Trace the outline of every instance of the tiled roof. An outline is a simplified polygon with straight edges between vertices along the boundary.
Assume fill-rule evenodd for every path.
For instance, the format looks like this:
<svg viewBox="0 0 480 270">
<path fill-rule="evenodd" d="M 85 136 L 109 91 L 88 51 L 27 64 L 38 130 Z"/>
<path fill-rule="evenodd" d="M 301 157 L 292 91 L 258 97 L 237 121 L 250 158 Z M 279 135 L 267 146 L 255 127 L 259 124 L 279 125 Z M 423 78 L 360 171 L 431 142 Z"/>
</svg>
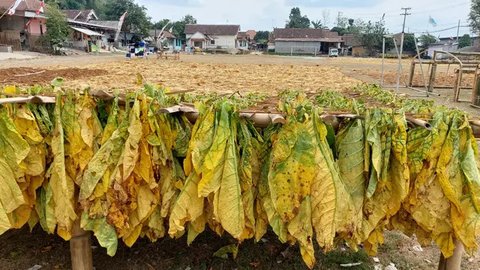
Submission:
<svg viewBox="0 0 480 270">
<path fill-rule="evenodd" d="M 157 38 L 161 36 L 161 29 L 156 29 L 158 30 L 152 29 L 154 30 L 150 30 L 149 33 L 150 37 L 155 38 L 155 34 Z M 177 37 L 170 32 L 165 30 L 163 32 L 163 36 L 168 39 L 174 39 Z"/>
<path fill-rule="evenodd" d="M 78 17 L 81 12 L 81 10 L 63 10 L 63 13 L 66 15 L 67 19 L 73 20 Z"/>
<path fill-rule="evenodd" d="M 240 29 L 240 25 L 213 25 L 191 24 L 187 24 L 185 28 L 185 34 L 193 34 L 197 32 L 208 35 L 219 35 L 217 36 L 226 35 L 237 35 Z"/>
<path fill-rule="evenodd" d="M 322 29 L 300 28 L 275 28 L 273 34 L 274 39 L 277 40 L 281 39 L 282 40 L 318 40 L 327 39 L 336 40 L 340 38 L 337 32 L 331 32 L 330 30 Z"/>
<path fill-rule="evenodd" d="M 37 11 L 40 7 L 40 1 L 38 0 L 25 0 L 20 3 L 20 4 L 16 10 L 17 11 Z M 6 10 L 12 7 L 15 2 L 15 0 L 0 0 L 0 10 Z"/>
</svg>

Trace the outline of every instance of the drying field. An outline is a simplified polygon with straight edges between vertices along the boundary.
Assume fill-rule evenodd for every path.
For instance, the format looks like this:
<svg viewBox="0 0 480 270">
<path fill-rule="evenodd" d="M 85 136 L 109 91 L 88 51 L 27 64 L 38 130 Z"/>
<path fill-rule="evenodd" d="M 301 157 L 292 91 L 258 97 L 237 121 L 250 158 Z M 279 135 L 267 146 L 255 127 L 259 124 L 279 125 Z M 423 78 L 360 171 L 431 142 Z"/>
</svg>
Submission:
<svg viewBox="0 0 480 270">
<path fill-rule="evenodd" d="M 121 58 L 114 62 L 90 64 L 85 65 L 80 68 L 76 67 L 56 66 L 51 65 L 40 68 L 10 68 L 2 70 L 0 77 L 0 84 L 42 84 L 49 83 L 57 74 L 65 78 L 67 87 L 79 89 L 87 88 L 111 90 L 116 88 L 127 89 L 136 89 L 137 74 L 141 74 L 147 82 L 165 86 L 174 91 L 182 91 L 186 90 L 197 91 L 233 92 L 237 91 L 242 92 L 255 91 L 273 93 L 286 89 L 295 89 L 307 91 L 317 91 L 325 89 L 337 89 L 345 90 L 359 83 L 359 81 L 345 76 L 338 67 L 325 66 L 320 63 L 310 63 L 294 62 L 286 65 L 281 62 L 264 64 L 260 56 L 255 61 L 247 62 L 206 63 L 211 56 L 186 56 L 185 60 L 176 61 L 170 60 L 159 60 L 155 58 L 126 60 Z"/>
</svg>

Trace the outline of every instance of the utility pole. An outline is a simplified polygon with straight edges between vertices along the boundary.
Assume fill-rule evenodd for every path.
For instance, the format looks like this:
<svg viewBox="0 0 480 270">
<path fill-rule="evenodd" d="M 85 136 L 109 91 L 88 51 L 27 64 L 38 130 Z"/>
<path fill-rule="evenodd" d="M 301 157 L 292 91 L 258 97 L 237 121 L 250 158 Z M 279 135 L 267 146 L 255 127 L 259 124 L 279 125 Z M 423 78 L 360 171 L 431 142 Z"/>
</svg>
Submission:
<svg viewBox="0 0 480 270">
<path fill-rule="evenodd" d="M 400 81 L 400 78 L 402 67 L 401 63 L 403 54 L 403 47 L 404 43 L 405 31 L 406 18 L 409 14 L 410 15 L 412 14 L 407 12 L 412 9 L 408 7 L 406 8 L 401 8 L 404 12 L 401 14 L 400 15 L 404 16 L 403 25 L 402 24 L 401 40 L 400 45 L 399 58 L 397 74 L 397 81 L 396 90 L 398 93 Z"/>
<path fill-rule="evenodd" d="M 459 41 L 459 36 L 460 26 L 461 20 L 458 21 L 457 34 L 457 39 L 456 40 L 458 44 Z"/>
</svg>

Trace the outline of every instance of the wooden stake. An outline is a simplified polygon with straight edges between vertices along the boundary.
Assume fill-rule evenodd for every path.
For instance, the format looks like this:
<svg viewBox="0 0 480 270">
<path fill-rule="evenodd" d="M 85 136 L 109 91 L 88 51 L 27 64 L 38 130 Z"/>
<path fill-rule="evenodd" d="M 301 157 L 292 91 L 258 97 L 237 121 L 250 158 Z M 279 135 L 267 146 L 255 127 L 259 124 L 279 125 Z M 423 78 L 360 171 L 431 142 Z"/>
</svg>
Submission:
<svg viewBox="0 0 480 270">
<path fill-rule="evenodd" d="M 74 224 L 72 231 L 72 238 L 70 241 L 70 250 L 71 258 L 72 270 L 93 270 L 93 264 L 91 243 L 90 234 L 89 232 L 85 232 L 80 226 L 80 220 L 77 220 Z"/>
<path fill-rule="evenodd" d="M 455 248 L 453 256 L 449 258 L 445 258 L 442 253 L 441 255 L 438 270 L 461 270 L 461 266 L 462 258 L 464 251 L 464 247 L 462 243 L 459 240 L 455 239 L 454 242 Z"/>
</svg>

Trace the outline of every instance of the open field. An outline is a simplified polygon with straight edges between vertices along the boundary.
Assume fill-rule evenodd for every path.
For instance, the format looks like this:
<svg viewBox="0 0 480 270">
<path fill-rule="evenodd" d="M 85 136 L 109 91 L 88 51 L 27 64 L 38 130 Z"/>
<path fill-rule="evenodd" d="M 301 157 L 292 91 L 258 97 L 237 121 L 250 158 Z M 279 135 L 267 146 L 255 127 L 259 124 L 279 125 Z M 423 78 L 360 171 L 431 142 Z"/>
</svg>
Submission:
<svg viewBox="0 0 480 270">
<path fill-rule="evenodd" d="M 136 89 L 137 74 L 141 74 L 147 82 L 162 85 L 172 90 L 211 91 L 226 93 L 256 91 L 272 94 L 287 89 L 296 89 L 314 93 L 324 90 L 346 91 L 363 82 L 376 83 L 380 82 L 381 59 L 290 57 L 276 56 L 182 55 L 181 61 L 159 60 L 155 58 L 127 60 L 121 55 L 101 56 L 86 56 L 56 57 L 44 56 L 28 60 L 10 60 L 0 61 L 0 85 L 15 84 L 24 85 L 47 84 L 58 75 L 66 79 L 65 86 L 80 89 L 88 87 L 94 89 Z M 232 243 L 229 239 L 221 239 L 209 233 L 203 235 L 189 248 L 186 244 L 186 239 L 174 240 L 167 238 L 153 244 L 145 240 L 139 242 L 131 249 L 121 245 L 115 258 L 109 258 L 96 242 L 93 253 L 96 269 L 262 269 L 304 269 L 298 249 L 279 244 L 275 237 L 267 237 L 260 243 L 247 242 L 241 245 L 237 260 L 214 258 L 213 253 L 221 247 Z M 43 269 L 69 269 L 69 260 L 68 244 L 55 236 L 49 236 L 37 228 L 30 234 L 27 229 L 9 232 L 0 237 L 0 269 L 26 269 L 40 264 Z M 398 233 L 386 233 L 386 243 L 380 250 L 378 257 L 382 266 L 394 263 L 398 269 L 436 269 L 439 256 L 439 250 L 434 246 L 418 249 L 416 241 Z M 360 267 L 348 269 L 373 269 L 375 263 L 363 253 L 355 254 L 339 249 L 332 255 L 317 254 L 320 262 L 317 269 L 339 269 L 338 263 L 363 263 Z M 452 89 L 438 90 L 441 96 L 433 98 L 437 103 L 465 110 L 475 116 L 480 116 L 480 110 L 471 108 L 467 103 L 451 103 Z M 388 59 L 386 63 L 385 82 L 392 86 L 396 80 L 396 60 Z M 472 257 L 465 256 L 462 269 L 480 269 L 480 253 Z M 451 71 L 441 69 L 438 84 L 452 83 Z M 402 89 L 400 93 L 411 96 L 421 94 L 410 90 Z M 405 81 L 410 61 L 403 60 Z M 471 91 L 462 91 L 462 99 L 467 99 Z M 421 82 L 418 68 L 416 83 Z"/>
<path fill-rule="evenodd" d="M 147 82 L 165 86 L 174 91 L 212 91 L 226 93 L 256 91 L 272 94 L 287 89 L 292 89 L 310 92 L 316 92 L 329 89 L 343 91 L 347 90 L 362 82 L 380 84 L 381 76 L 381 59 L 361 58 L 327 58 L 250 55 L 235 56 L 229 55 L 182 55 L 181 61 L 167 60 L 159 60 L 155 58 L 126 60 L 122 55 L 111 55 L 103 56 L 81 55 L 79 56 L 59 57 L 45 56 L 27 60 L 12 60 L 0 61 L 0 85 L 11 84 L 47 84 L 57 75 L 65 76 L 66 81 L 65 86 L 80 89 L 89 87 L 93 89 L 136 89 L 137 74 L 141 74 Z M 474 116 L 480 116 L 479 110 L 471 108 L 468 102 L 452 103 L 453 91 L 449 89 L 439 89 L 440 96 L 429 97 L 440 104 L 465 110 Z M 395 85 L 396 81 L 397 59 L 385 59 L 385 85 Z M 454 82 L 453 67 L 440 66 L 436 85 L 450 85 Z M 402 60 L 403 71 L 401 85 L 406 84 L 410 60 Z M 419 98 L 426 95 L 409 89 L 401 89 L 400 93 Z M 461 90 L 461 100 L 470 100 L 471 90 Z M 415 85 L 423 83 L 419 68 L 416 69 Z M 471 86 L 473 79 L 467 75 L 464 85 Z"/>
</svg>

